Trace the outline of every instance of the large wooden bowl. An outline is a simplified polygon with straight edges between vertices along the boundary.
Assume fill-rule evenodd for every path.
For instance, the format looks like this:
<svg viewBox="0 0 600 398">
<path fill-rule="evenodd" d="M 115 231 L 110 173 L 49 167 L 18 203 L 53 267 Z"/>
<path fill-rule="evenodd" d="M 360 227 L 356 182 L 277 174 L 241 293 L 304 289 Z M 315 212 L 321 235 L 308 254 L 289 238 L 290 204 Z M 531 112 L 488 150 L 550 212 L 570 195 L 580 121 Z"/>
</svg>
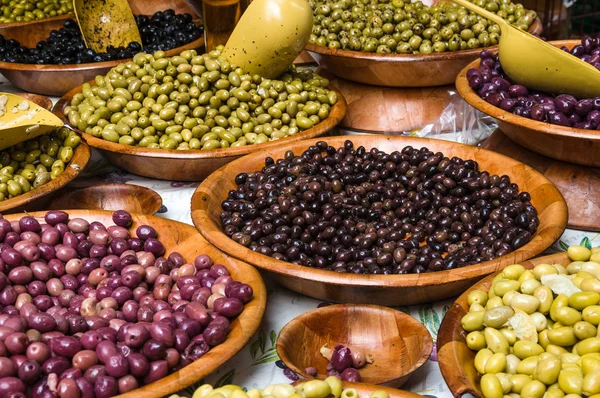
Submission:
<svg viewBox="0 0 600 398">
<path fill-rule="evenodd" d="M 511 139 L 520 145 L 548 157 L 570 163 L 596 167 L 600 166 L 600 130 L 593 130 L 577 129 L 538 121 L 528 118 L 512 114 L 490 104 L 483 99 L 469 86 L 466 74 L 469 69 L 479 67 L 479 60 L 475 60 L 464 68 L 456 78 L 456 89 L 466 102 L 480 111 L 497 119 L 500 129 Z M 564 40 L 550 42 L 557 47 L 567 46 L 569 49 L 581 42 L 578 40 Z"/>
<path fill-rule="evenodd" d="M 337 344 L 360 347 L 374 359 L 373 363 L 367 364 L 359 370 L 362 380 L 366 383 L 399 388 L 407 381 L 411 374 L 427 362 L 433 348 L 433 342 L 430 334 L 421 323 L 411 316 L 397 310 L 381 306 L 340 304 L 322 307 L 305 313 L 293 319 L 281 329 L 276 344 L 277 354 L 290 369 L 306 378 L 311 378 L 304 370 L 309 367 L 315 367 L 318 372 L 316 378 L 326 379 L 328 360 L 321 355 L 320 348 L 325 344 L 332 350 Z"/>
<path fill-rule="evenodd" d="M 356 51 L 333 49 L 308 43 L 306 49 L 322 68 L 335 75 L 344 79 L 377 86 L 400 87 L 426 87 L 448 85 L 454 82 L 458 74 L 468 63 L 477 58 L 481 51 L 485 49 L 493 51 L 497 50 L 497 46 L 460 51 L 431 54 L 379 54 Z M 536 19 L 530 27 L 529 32 L 537 34 L 541 33 L 542 27 L 540 20 Z"/>
<path fill-rule="evenodd" d="M 469 292 L 476 289 L 488 292 L 496 273 L 482 280 L 463 293 L 452 305 L 446 314 L 439 329 L 437 339 L 438 361 L 443 377 L 454 397 L 460 397 L 466 394 L 471 394 L 478 398 L 484 398 L 478 382 L 480 378 L 474 366 L 474 360 L 476 352 L 471 350 L 466 344 L 466 333 L 461 326 L 461 319 L 469 310 L 467 298 Z M 571 261 L 565 252 L 552 255 L 545 256 L 522 262 L 516 262 L 530 269 L 539 264 L 555 264 L 568 265 Z"/>
<path fill-rule="evenodd" d="M 133 225 L 129 228 L 132 232 L 140 225 L 145 224 L 153 226 L 158 231 L 158 237 L 165 246 L 167 254 L 176 251 L 183 255 L 186 259 L 191 261 L 200 254 L 208 254 L 215 263 L 220 263 L 226 266 L 234 280 L 249 284 L 253 289 L 254 295 L 251 301 L 245 304 L 243 312 L 231 323 L 231 331 L 224 343 L 213 348 L 198 360 L 158 381 L 141 387 L 128 393 L 119 395 L 120 398 L 160 398 L 179 391 L 184 388 L 211 373 L 241 350 L 258 329 L 266 307 L 266 290 L 260 274 L 252 267 L 246 263 L 232 258 L 210 245 L 192 226 L 163 218 L 133 213 Z M 79 217 L 91 221 L 99 221 L 107 225 L 113 225 L 112 218 L 112 212 L 99 210 L 67 210 L 71 218 Z M 27 214 L 42 220 L 46 212 L 36 212 Z M 4 217 L 10 221 L 19 219 L 26 214 L 17 214 Z"/>
<path fill-rule="evenodd" d="M 201 181 L 214 171 L 226 164 L 242 156 L 264 149 L 283 147 L 297 141 L 321 136 L 335 127 L 345 117 L 347 105 L 342 95 L 334 88 L 329 87 L 338 93 L 338 102 L 331 108 L 329 116 L 314 127 L 287 138 L 262 144 L 223 149 L 209 150 L 166 150 L 122 145 L 88 135 L 70 125 L 68 119 L 64 114 L 64 110 L 68 105 L 75 94 L 81 91 L 81 87 L 72 90 L 62 97 L 56 104 L 53 111 L 65 124 L 82 135 L 89 145 L 97 149 L 115 166 L 131 173 L 155 179 L 185 181 Z M 89 83 L 94 85 L 93 81 Z"/>
<path fill-rule="evenodd" d="M 356 147 L 362 145 L 368 149 L 375 147 L 389 153 L 409 145 L 416 147 L 427 147 L 434 151 L 440 151 L 447 156 L 455 156 L 478 161 L 480 170 L 488 171 L 492 174 L 507 175 L 524 191 L 528 191 L 539 214 L 540 226 L 530 242 L 513 252 L 491 261 L 452 270 L 419 274 L 395 275 L 358 275 L 317 269 L 280 261 L 253 251 L 233 241 L 222 232 L 220 223 L 221 203 L 227 197 L 229 190 L 236 188 L 234 177 L 242 172 L 249 172 L 262 169 L 266 155 L 276 159 L 283 158 L 286 151 L 291 150 L 298 156 L 309 146 L 317 142 L 315 139 L 292 143 L 284 147 L 261 151 L 233 162 L 208 177 L 197 189 L 192 198 L 192 217 L 194 224 L 210 242 L 232 256 L 242 259 L 267 272 L 279 283 L 292 290 L 311 297 L 334 302 L 378 304 L 388 306 L 409 305 L 440 300 L 455 296 L 469 287 L 477 280 L 508 265 L 533 257 L 549 247 L 564 231 L 567 219 L 567 207 L 561 194 L 551 182 L 532 168 L 506 156 L 478 148 L 441 140 L 407 137 L 372 135 L 333 137 L 325 139 L 331 145 L 338 148 L 349 138 Z"/>
</svg>

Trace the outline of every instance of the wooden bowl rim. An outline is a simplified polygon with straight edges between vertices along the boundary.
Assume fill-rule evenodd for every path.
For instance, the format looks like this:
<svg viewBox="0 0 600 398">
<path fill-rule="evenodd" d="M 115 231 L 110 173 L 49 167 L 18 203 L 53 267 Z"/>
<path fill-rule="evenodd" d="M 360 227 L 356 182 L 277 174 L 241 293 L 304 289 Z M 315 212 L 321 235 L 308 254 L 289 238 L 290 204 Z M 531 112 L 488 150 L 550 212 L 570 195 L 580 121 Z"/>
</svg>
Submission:
<svg viewBox="0 0 600 398">
<path fill-rule="evenodd" d="M 59 15 L 52 17 L 45 18 L 29 21 L 25 21 L 5 23 L 0 23 L 0 34 L 2 34 L 1 30 L 7 28 L 22 27 L 39 24 L 40 23 L 64 20 L 76 18 L 74 14 L 62 14 L 64 15 Z"/>
<path fill-rule="evenodd" d="M 593 130 L 579 129 L 543 122 L 517 115 L 490 104 L 480 97 L 469 85 L 466 75 L 469 70 L 479 66 L 480 60 L 476 59 L 467 65 L 457 76 L 455 84 L 459 95 L 470 105 L 482 112 L 502 122 L 508 123 L 512 125 L 521 126 L 554 136 L 566 136 L 575 138 L 596 139 L 600 138 L 600 130 Z M 548 42 L 557 47 L 579 44 L 581 40 L 557 40 Z"/>
<path fill-rule="evenodd" d="M 152 158 L 191 160 L 211 159 L 243 156 L 260 150 L 273 148 L 290 143 L 319 136 L 331 130 L 340 123 L 347 113 L 347 102 L 339 90 L 331 85 L 327 88 L 337 93 L 338 99 L 337 103 L 331 108 L 328 117 L 313 127 L 288 137 L 262 144 L 211 150 L 175 150 L 129 146 L 115 143 L 89 135 L 73 126 L 65 115 L 64 110 L 68 105 L 75 94 L 81 92 L 81 86 L 75 88 L 60 98 L 53 108 L 53 112 L 70 128 L 83 136 L 90 146 L 98 149 L 116 153 Z M 95 81 L 89 81 L 89 85 L 95 85 Z"/>
<path fill-rule="evenodd" d="M 182 379 L 177 377 L 179 372 L 172 373 L 165 377 L 153 383 L 147 384 L 127 393 L 116 396 L 120 398 L 140 398 L 140 393 L 151 392 L 141 396 L 146 397 L 152 396 L 159 397 L 163 395 L 151 395 L 152 390 L 160 385 L 162 389 L 169 388 L 172 394 L 176 392 L 209 374 L 235 355 L 243 348 L 258 329 L 262 320 L 266 307 L 267 292 L 262 278 L 257 270 L 246 262 L 237 259 L 221 251 L 213 246 L 191 225 L 160 217 L 136 213 L 131 213 L 133 219 L 150 225 L 165 224 L 174 224 L 177 230 L 189 230 L 189 236 L 186 240 L 195 239 L 198 245 L 203 244 L 210 246 L 221 256 L 232 261 L 243 275 L 252 275 L 255 282 L 253 286 L 254 295 L 251 301 L 245 304 L 243 312 L 231 323 L 239 326 L 242 320 L 248 324 L 248 333 L 233 337 L 228 337 L 223 344 L 211 348 L 204 356 L 181 369 L 189 368 Z M 78 217 L 85 219 L 91 219 L 100 215 L 110 219 L 113 212 L 102 210 L 65 210 L 71 218 Z M 5 216 L 6 220 L 28 216 L 42 218 L 46 211 L 26 213 L 16 213 Z M 156 227 L 157 231 L 160 238 L 161 228 Z"/>
<path fill-rule="evenodd" d="M 154 203 L 159 206 L 154 205 L 152 209 L 156 208 L 153 214 L 150 212 L 142 214 L 150 215 L 154 215 L 162 207 L 163 201 L 161 195 L 153 189 L 136 184 L 122 183 L 99 183 L 101 184 L 96 184 L 74 188 L 73 190 L 68 193 L 71 195 L 81 191 L 92 190 L 115 187 L 124 187 L 130 191 L 143 192 L 147 196 L 154 198 Z M 91 210 L 97 210 L 95 209 L 88 209 Z"/>
<path fill-rule="evenodd" d="M 289 321 L 280 331 L 276 343 L 276 350 L 281 360 L 294 372 L 307 378 L 311 378 L 304 370 L 297 367 L 288 356 L 282 341 L 282 336 L 288 334 L 293 322 L 305 323 L 303 321 L 311 318 L 328 317 L 339 313 L 339 309 L 343 309 L 346 312 L 351 309 L 359 309 L 369 311 L 382 312 L 387 316 L 398 316 L 397 325 L 406 324 L 412 324 L 424 340 L 421 349 L 421 354 L 417 361 L 411 363 L 410 367 L 389 379 L 382 381 L 380 384 L 388 383 L 406 376 L 410 375 L 424 365 L 429 359 L 433 351 L 433 340 L 431 335 L 425 326 L 420 322 L 410 315 L 393 308 L 369 304 L 332 304 L 305 312 Z M 378 358 L 375 360 L 390 360 L 393 358 Z M 400 333 L 403 328 L 399 328 Z M 400 337 L 405 337 L 401 333 Z M 298 344 L 303 344 L 303 342 L 298 342 Z M 331 342 L 337 344 L 340 342 Z"/>
<path fill-rule="evenodd" d="M 123 63 L 132 62 L 134 58 L 128 58 L 126 59 L 114 60 L 91 63 L 73 64 L 29 64 L 0 61 L 0 71 L 7 70 L 25 72 L 77 72 L 100 69 L 111 68 Z M 164 52 L 168 56 L 175 55 L 187 50 L 190 50 L 204 47 L 204 35 L 195 40 L 179 47 L 174 48 Z"/>
<path fill-rule="evenodd" d="M 443 378 L 454 397 L 460 397 L 468 393 L 478 397 L 484 397 L 479 391 L 474 391 L 472 387 L 465 377 L 461 377 L 463 372 L 457 374 L 457 370 L 462 371 L 462 367 L 456 367 L 453 354 L 455 350 L 442 350 L 445 345 L 452 342 L 453 333 L 458 328 L 462 329 L 460 323 L 460 319 L 451 318 L 457 307 L 461 307 L 468 311 L 467 297 L 470 292 L 474 290 L 478 290 L 489 291 L 493 279 L 502 271 L 498 271 L 484 278 L 476 283 L 458 297 L 451 305 L 440 325 L 438 336 L 436 343 L 438 361 Z M 558 263 L 569 257 L 566 252 L 552 254 L 535 258 L 519 263 L 529 269 L 539 264 L 551 264 Z M 474 366 L 473 362 L 469 366 Z"/>
<path fill-rule="evenodd" d="M 447 60 L 452 60 L 476 57 L 480 52 L 485 50 L 492 51 L 497 51 L 498 46 L 481 47 L 475 49 L 461 50 L 449 52 L 426 54 L 399 54 L 395 53 L 381 54 L 357 51 L 337 49 L 333 49 L 315 44 L 308 43 L 305 48 L 307 51 L 328 56 L 349 58 L 377 62 L 391 62 L 404 63 L 427 62 L 431 62 Z M 530 27 L 528 31 L 533 34 L 537 34 L 541 33 L 543 27 L 539 18 L 536 18 Z"/>
<path fill-rule="evenodd" d="M 45 184 L 26 193 L 10 199 L 0 202 L 0 212 L 5 212 L 10 210 L 27 204 L 65 186 L 79 175 L 86 167 L 91 157 L 91 149 L 83 140 L 76 148 L 74 152 L 73 157 L 70 162 L 66 165 L 64 172 L 56 178 Z"/>
<path fill-rule="evenodd" d="M 371 140 L 373 147 L 378 140 L 399 141 L 398 145 L 414 145 L 415 140 L 422 146 L 427 147 L 431 144 L 448 148 L 441 150 L 447 156 L 452 152 L 449 148 L 457 146 L 467 147 L 474 153 L 481 153 L 501 159 L 504 164 L 520 165 L 527 171 L 527 175 L 536 175 L 556 192 L 559 208 L 553 213 L 553 217 L 543 234 L 538 232 L 533 236 L 539 238 L 539 242 L 532 240 L 522 247 L 496 259 L 451 270 L 414 274 L 392 275 L 339 273 L 332 271 L 318 269 L 282 261 L 253 251 L 235 242 L 225 235 L 219 226 L 213 223 L 206 210 L 207 201 L 202 192 L 210 192 L 212 186 L 218 184 L 222 176 L 227 170 L 245 162 L 250 158 L 271 156 L 275 158 L 282 158 L 284 152 L 272 153 L 267 150 L 262 150 L 229 163 L 210 175 L 199 184 L 191 199 L 191 215 L 193 223 L 205 238 L 222 251 L 240 257 L 262 270 L 299 279 L 314 280 L 327 284 L 344 286 L 393 288 L 440 285 L 440 279 L 445 284 L 489 274 L 498 270 L 502 259 L 516 258 L 516 255 L 527 249 L 535 248 L 541 252 L 551 246 L 566 228 L 568 215 L 567 205 L 563 197 L 554 184 L 543 175 L 531 167 L 507 156 L 478 147 L 441 140 L 417 137 L 374 135 L 363 135 L 359 136 L 350 136 L 319 138 L 294 143 L 294 150 L 303 143 L 303 149 L 319 141 L 326 141 L 331 145 L 341 146 L 347 140 Z M 552 230 L 557 228 L 561 231 L 555 238 L 551 236 Z"/>
</svg>

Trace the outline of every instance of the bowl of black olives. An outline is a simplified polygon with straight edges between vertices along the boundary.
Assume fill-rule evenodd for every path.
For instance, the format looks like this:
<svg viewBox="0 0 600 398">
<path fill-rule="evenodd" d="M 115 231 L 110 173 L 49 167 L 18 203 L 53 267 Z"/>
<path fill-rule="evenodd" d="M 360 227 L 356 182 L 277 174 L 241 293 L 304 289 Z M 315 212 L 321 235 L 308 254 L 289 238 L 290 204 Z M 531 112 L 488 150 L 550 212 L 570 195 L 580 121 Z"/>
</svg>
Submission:
<svg viewBox="0 0 600 398">
<path fill-rule="evenodd" d="M 189 13 L 177 13 L 173 9 L 159 11 L 150 16 L 136 15 L 135 19 L 142 38 L 142 44 L 132 42 L 125 47 L 117 48 L 109 47 L 106 52 L 97 53 L 86 47 L 76 21 L 72 19 L 55 19 L 31 26 L 0 29 L 0 73 L 15 86 L 25 91 L 52 96 L 61 96 L 76 87 L 92 79 L 97 75 L 104 74 L 120 63 L 130 62 L 135 55 L 142 51 L 148 52 L 163 51 L 170 56 L 186 50 L 197 49 L 204 47 L 203 30 L 201 22 Z"/>
<path fill-rule="evenodd" d="M 595 167 L 600 166 L 600 160 L 597 155 L 600 150 L 600 97 L 592 98 L 576 98 L 570 94 L 553 95 L 532 90 L 522 85 L 513 83 L 503 71 L 496 54 L 488 51 L 480 53 L 480 58 L 467 65 L 457 77 L 456 88 L 465 101 L 480 111 L 497 119 L 499 126 L 508 137 L 520 145 L 548 157 L 566 162 Z M 553 45 L 566 51 L 600 69 L 600 34 L 597 38 L 587 36 L 580 40 L 552 41 Z"/>
<path fill-rule="evenodd" d="M 324 70 L 343 79 L 371 85 L 397 87 L 426 87 L 452 84 L 462 68 L 477 57 L 481 48 L 496 48 L 500 35 L 499 26 L 479 16 L 452 2 L 440 1 L 429 7 L 418 1 L 413 2 L 400 0 L 368 1 L 311 0 L 314 18 L 313 32 L 305 48 Z M 518 27 L 538 35 L 543 27 L 535 13 L 524 9 L 522 4 L 509 1 L 489 0 L 478 0 L 478 5 L 496 13 Z"/>
<path fill-rule="evenodd" d="M 326 301 L 401 306 L 441 300 L 455 296 L 483 277 L 508 265 L 533 257 L 548 248 L 566 228 L 567 208 L 562 195 L 550 181 L 529 166 L 500 154 L 475 147 L 440 140 L 395 136 L 369 135 L 298 141 L 285 147 L 256 152 L 226 165 L 203 181 L 192 198 L 192 217 L 194 224 L 208 241 L 233 257 L 239 258 L 270 274 L 275 281 L 296 292 Z"/>
</svg>

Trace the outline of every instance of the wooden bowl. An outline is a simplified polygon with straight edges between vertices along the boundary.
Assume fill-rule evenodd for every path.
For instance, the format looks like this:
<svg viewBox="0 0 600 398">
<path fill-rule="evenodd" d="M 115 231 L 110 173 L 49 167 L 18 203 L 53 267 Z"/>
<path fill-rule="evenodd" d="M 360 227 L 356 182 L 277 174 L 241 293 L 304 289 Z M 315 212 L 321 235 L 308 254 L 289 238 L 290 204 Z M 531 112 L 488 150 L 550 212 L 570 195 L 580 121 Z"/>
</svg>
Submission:
<svg viewBox="0 0 600 398">
<path fill-rule="evenodd" d="M 61 26 L 66 20 L 75 18 L 75 14 L 66 14 L 37 20 L 20 22 L 4 23 L 0 23 L 0 34 L 8 38 L 13 38 L 5 35 L 5 32 L 16 31 L 19 29 L 32 31 L 36 29 L 43 29 L 44 24 L 51 24 L 56 22 Z"/>
<path fill-rule="evenodd" d="M 452 305 L 446 314 L 440 326 L 437 338 L 438 362 L 444 379 L 454 397 L 460 397 L 466 394 L 470 394 L 478 398 L 484 398 L 479 386 L 479 376 L 474 366 L 474 360 L 476 352 L 471 350 L 466 344 L 466 334 L 461 325 L 461 319 L 469 310 L 467 298 L 469 292 L 476 289 L 488 291 L 496 274 L 493 274 L 482 280 L 463 293 Z M 555 264 L 567 265 L 571 262 L 566 253 L 553 254 L 518 263 L 530 269 L 539 264 Z"/>
<path fill-rule="evenodd" d="M 49 98 L 44 96 L 31 93 L 19 92 L 17 92 L 13 94 L 16 95 L 26 99 L 49 111 L 51 111 L 53 105 L 51 100 Z"/>
<path fill-rule="evenodd" d="M 52 65 L 28 64 L 5 62 L 0 61 L 0 72 L 11 84 L 25 91 L 51 96 L 61 96 L 88 81 L 92 80 L 98 75 L 104 75 L 112 68 L 119 64 L 128 62 L 133 59 L 124 59 L 92 63 L 78 64 Z M 38 41 L 46 39 L 48 35 L 48 30 L 38 29 L 36 24 L 19 28 L 10 27 L 18 33 L 21 44 L 30 47 L 34 47 Z M 201 37 L 185 45 L 166 51 L 167 56 L 177 55 L 185 50 L 200 49 L 204 47 L 204 36 Z M 53 29 L 59 29 L 64 24 L 64 20 L 55 20 L 47 22 L 48 27 L 56 25 Z"/>
<path fill-rule="evenodd" d="M 468 63 L 477 58 L 482 50 L 497 51 L 497 46 L 460 51 L 431 54 L 379 54 L 345 50 L 333 49 L 308 43 L 306 49 L 322 68 L 335 75 L 344 79 L 377 86 L 400 87 L 426 87 L 448 85 L 454 82 L 458 74 Z M 530 27 L 529 32 L 539 34 L 542 30 L 542 25 L 538 17 Z"/>
<path fill-rule="evenodd" d="M 187 260 L 193 260 L 197 255 L 208 254 L 215 263 L 220 263 L 226 266 L 234 280 L 249 284 L 253 289 L 254 295 L 251 301 L 245 305 L 243 311 L 231 324 L 231 331 L 224 343 L 213 348 L 198 360 L 158 381 L 141 387 L 128 393 L 119 395 L 120 398 L 160 398 L 179 391 L 214 371 L 241 350 L 258 329 L 266 307 L 266 289 L 260 274 L 252 267 L 246 263 L 232 258 L 210 245 L 193 227 L 186 224 L 158 217 L 140 214 L 133 214 L 133 223 L 129 230 L 134 231 L 139 225 L 146 224 L 153 226 L 158 231 L 158 237 L 165 246 L 167 254 L 176 251 L 183 255 Z M 107 225 L 113 225 L 112 218 L 113 212 L 98 210 L 67 210 L 72 219 L 77 217 L 92 221 L 99 221 Z M 4 217 L 10 221 L 18 219 L 26 214 L 14 214 Z M 46 212 L 36 212 L 27 214 L 42 220 Z"/>
<path fill-rule="evenodd" d="M 570 163 L 596 167 L 600 166 L 600 159 L 597 155 L 600 150 L 600 130 L 592 130 L 578 129 L 537 121 L 526 117 L 518 116 L 494 106 L 484 100 L 469 86 L 466 74 L 469 69 L 479 67 L 479 60 L 474 60 L 461 71 L 456 80 L 456 88 L 465 101 L 480 111 L 497 119 L 500 129 L 511 139 L 520 145 L 548 157 Z M 557 47 L 566 46 L 570 49 L 581 42 L 578 40 L 563 40 L 550 42 Z"/>
<path fill-rule="evenodd" d="M 57 191 L 64 187 L 79 175 L 87 165 L 91 156 L 91 152 L 90 148 L 83 140 L 75 150 L 72 158 L 63 172 L 55 179 L 37 188 L 33 189 L 27 193 L 0 202 L 0 213 L 4 214 L 8 212 L 21 212 L 39 208 L 49 202 Z"/>
<path fill-rule="evenodd" d="M 64 114 L 64 110 L 68 105 L 75 94 L 81 91 L 81 86 L 70 91 L 57 102 L 53 111 L 67 125 L 72 129 L 80 133 L 89 145 L 97 149 L 115 166 L 134 174 L 156 179 L 182 181 L 201 181 L 214 171 L 235 159 L 262 149 L 283 147 L 297 141 L 310 138 L 318 137 L 333 129 L 345 117 L 347 105 L 343 97 L 335 88 L 330 88 L 338 93 L 338 102 L 331 108 L 329 116 L 324 120 L 312 128 L 287 138 L 258 145 L 243 146 L 235 148 L 219 149 L 207 151 L 203 150 L 166 150 L 122 145 L 91 136 L 71 126 L 68 119 Z"/>
<path fill-rule="evenodd" d="M 162 206 L 162 197 L 155 191 L 146 187 L 130 184 L 107 183 L 88 186 L 68 191 L 57 197 L 55 197 L 47 208 L 50 210 L 71 209 L 106 210 L 125 210 L 132 213 L 138 213 L 150 215 L 154 215 Z"/>
<path fill-rule="evenodd" d="M 362 380 L 370 384 L 382 384 L 396 389 L 406 382 L 412 373 L 423 365 L 430 357 L 433 347 L 433 341 L 428 331 L 419 321 L 407 314 L 390 308 L 371 305 L 356 305 L 340 304 L 322 307 L 305 313 L 293 319 L 281 329 L 276 345 L 277 352 L 282 361 L 293 371 L 307 378 L 311 378 L 304 370 L 309 367 L 315 367 L 318 371 L 316 378 L 326 379 L 328 360 L 321 355 L 320 348 L 325 344 L 332 349 L 338 344 L 361 347 L 367 355 L 372 355 L 374 360 L 372 364 L 368 364 L 359 370 Z"/>
<path fill-rule="evenodd" d="M 377 391 L 384 391 L 388 394 L 390 398 L 420 398 L 423 396 L 418 394 L 410 392 L 379 385 L 375 385 L 363 383 L 359 383 L 343 381 L 342 383 L 343 389 L 348 389 L 352 388 L 356 390 L 360 398 L 369 398 L 371 394 Z M 294 385 L 298 385 L 306 380 L 299 380 L 291 384 Z"/>
<path fill-rule="evenodd" d="M 253 251 L 233 241 L 222 232 L 220 223 L 221 203 L 236 186 L 234 179 L 239 173 L 262 169 L 266 155 L 276 159 L 283 158 L 286 151 L 291 150 L 298 156 L 308 147 L 319 141 L 315 139 L 292 143 L 284 147 L 260 151 L 233 162 L 209 176 L 197 189 L 192 198 L 192 217 L 194 224 L 210 242 L 225 252 L 250 263 L 271 275 L 275 281 L 292 290 L 311 297 L 334 302 L 378 304 L 388 306 L 411 305 L 440 300 L 455 296 L 469 287 L 477 280 L 508 265 L 533 257 L 548 248 L 564 231 L 567 219 L 567 208 L 563 198 L 555 186 L 534 169 L 508 157 L 475 147 L 439 140 L 399 136 L 362 135 L 342 137 L 329 137 L 326 142 L 335 147 L 341 147 L 346 140 L 351 140 L 355 146 L 375 147 L 388 153 L 401 149 L 406 146 L 423 147 L 449 155 L 478 161 L 480 168 L 494 174 L 506 174 L 523 190 L 531 194 L 533 205 L 538 209 L 540 225 L 532 241 L 515 251 L 491 261 L 452 270 L 419 274 L 393 275 L 360 275 L 322 270 L 280 261 Z"/>
</svg>

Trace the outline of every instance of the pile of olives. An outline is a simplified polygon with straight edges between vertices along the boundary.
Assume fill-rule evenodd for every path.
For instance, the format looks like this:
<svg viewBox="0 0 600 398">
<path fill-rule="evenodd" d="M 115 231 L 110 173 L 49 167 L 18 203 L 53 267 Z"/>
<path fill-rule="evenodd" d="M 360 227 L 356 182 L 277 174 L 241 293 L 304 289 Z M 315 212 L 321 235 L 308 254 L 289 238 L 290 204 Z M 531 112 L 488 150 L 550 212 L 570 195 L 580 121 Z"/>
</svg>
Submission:
<svg viewBox="0 0 600 398">
<path fill-rule="evenodd" d="M 28 192 L 49 182 L 62 174 L 73 156 L 75 149 L 82 140 L 75 132 L 63 127 L 52 132 L 15 145 L 0 152 L 0 202 Z"/>
<path fill-rule="evenodd" d="M 23 22 L 41 19 L 68 14 L 73 12 L 73 2 L 68 0 L 2 0 L 0 7 L 0 23 Z"/>
<path fill-rule="evenodd" d="M 398 0 L 309 0 L 313 10 L 314 22 L 310 43 L 335 49 L 382 53 L 415 54 L 419 53 L 428 54 L 479 48 L 498 44 L 501 28 L 496 24 L 469 11 L 463 7 L 451 2 L 441 1 L 429 8 L 420 1 Z M 520 29 L 527 30 L 536 18 L 536 12 L 526 11 L 520 3 L 515 4 L 508 0 L 477 0 L 472 2 L 500 16 Z"/>
<path fill-rule="evenodd" d="M 162 50 L 152 54 L 138 53 L 132 61 L 111 69 L 106 76 L 96 76 L 96 86 L 84 85 L 81 93 L 76 94 L 64 111 L 71 125 L 93 136 L 124 145 L 152 148 L 188 150 L 206 150 L 259 144 L 287 137 L 311 128 L 329 116 L 330 108 L 337 103 L 337 93 L 327 89 L 329 81 L 308 70 L 302 71 L 290 70 L 277 80 L 249 74 L 226 60 L 221 54 L 222 46 L 207 54 L 199 55 L 193 50 L 168 58 Z"/>
<path fill-rule="evenodd" d="M 500 398 L 517 394 L 524 398 L 557 398 L 581 396 L 597 396 L 600 392 L 600 336 L 598 327 L 600 323 L 600 248 L 589 249 L 582 246 L 570 246 L 567 253 L 572 262 L 566 267 L 559 264 L 540 264 L 528 271 L 521 265 L 510 265 L 496 276 L 489 291 L 473 290 L 468 295 L 469 312 L 460 321 L 467 334 L 466 339 L 467 346 L 477 352 L 474 361 L 475 368 L 481 376 L 480 387 L 485 398 Z"/>
</svg>

